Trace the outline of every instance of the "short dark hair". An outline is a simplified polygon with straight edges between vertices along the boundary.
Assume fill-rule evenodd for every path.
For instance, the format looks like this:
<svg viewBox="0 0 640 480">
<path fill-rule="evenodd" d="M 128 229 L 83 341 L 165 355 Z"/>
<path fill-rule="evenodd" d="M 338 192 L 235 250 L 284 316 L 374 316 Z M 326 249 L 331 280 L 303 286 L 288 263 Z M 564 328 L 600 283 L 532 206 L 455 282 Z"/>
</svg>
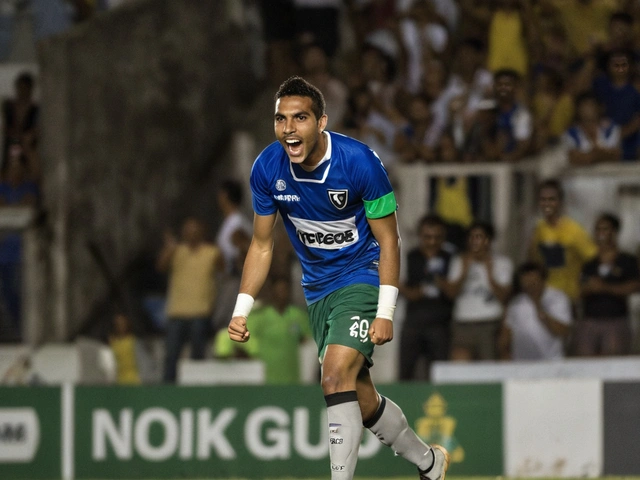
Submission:
<svg viewBox="0 0 640 480">
<path fill-rule="evenodd" d="M 521 264 L 516 271 L 516 275 L 520 275 L 532 272 L 538 272 L 543 279 L 547 279 L 547 271 L 546 267 L 542 264 L 538 262 L 529 261 Z"/>
<path fill-rule="evenodd" d="M 502 77 L 508 77 L 512 79 L 516 82 L 520 82 L 521 78 L 521 74 L 517 71 L 515 69 L 507 68 L 497 70 L 494 74 L 494 81 L 495 81 Z"/>
<path fill-rule="evenodd" d="M 612 213 L 606 212 L 602 212 L 597 218 L 596 222 L 603 220 L 609 223 L 613 229 L 617 234 L 620 230 L 621 226 L 621 222 L 618 216 Z"/>
<path fill-rule="evenodd" d="M 562 185 L 559 180 L 554 178 L 550 178 L 543 181 L 539 184 L 538 189 L 538 196 L 543 189 L 550 188 L 555 189 L 558 194 L 560 201 L 564 200 L 564 190 Z"/>
<path fill-rule="evenodd" d="M 493 240 L 495 236 L 495 229 L 491 223 L 482 221 L 475 221 L 467 228 L 467 233 L 470 234 L 473 230 L 478 229 L 482 230 L 489 240 Z"/>
<path fill-rule="evenodd" d="M 34 81 L 34 76 L 29 72 L 26 71 L 21 73 L 16 77 L 15 81 L 15 85 L 23 84 L 29 88 L 33 88 L 35 80 Z"/>
<path fill-rule="evenodd" d="M 243 189 L 242 185 L 237 181 L 232 179 L 228 179 L 223 181 L 220 187 L 220 191 L 224 192 L 231 203 L 235 205 L 241 205 L 243 197 Z"/>
<path fill-rule="evenodd" d="M 420 229 L 425 226 L 439 226 L 446 229 L 446 224 L 442 217 L 436 214 L 430 213 L 432 214 L 427 214 L 422 217 L 419 222 L 418 227 Z"/>
<path fill-rule="evenodd" d="M 617 21 L 623 22 L 624 23 L 630 26 L 633 25 L 633 17 L 629 14 L 623 11 L 618 11 L 611 14 L 609 21 L 611 23 Z"/>
<path fill-rule="evenodd" d="M 325 113 L 326 104 L 322 93 L 318 88 L 311 84 L 301 77 L 297 76 L 292 76 L 281 84 L 275 95 L 275 100 L 288 96 L 296 96 L 307 97 L 312 100 L 312 111 L 318 121 Z"/>
</svg>

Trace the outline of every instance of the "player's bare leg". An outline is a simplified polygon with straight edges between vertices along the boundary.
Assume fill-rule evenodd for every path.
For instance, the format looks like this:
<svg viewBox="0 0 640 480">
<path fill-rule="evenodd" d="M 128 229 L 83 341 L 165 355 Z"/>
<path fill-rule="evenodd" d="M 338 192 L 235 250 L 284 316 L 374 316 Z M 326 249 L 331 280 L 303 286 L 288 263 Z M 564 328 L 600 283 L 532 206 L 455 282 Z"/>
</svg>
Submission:
<svg viewBox="0 0 640 480">
<path fill-rule="evenodd" d="M 359 402 L 361 406 L 364 426 L 373 432 L 382 443 L 393 449 L 395 453 L 401 456 L 418 467 L 420 480 L 444 480 L 449 463 L 449 456 L 445 449 L 438 445 L 429 446 L 422 441 L 409 426 L 406 418 L 399 406 L 389 399 L 378 394 L 371 379 L 368 368 L 363 367 L 358 375 L 356 388 Z"/>
<path fill-rule="evenodd" d="M 331 470 L 331 480 L 349 480 L 353 478 L 357 462 L 359 448 L 363 431 L 362 417 L 356 390 L 356 378 L 364 363 L 364 358 L 361 353 L 354 349 L 345 346 L 332 344 L 327 347 L 323 362 L 321 383 L 327 405 L 327 413 L 329 425 L 329 431 Z"/>
</svg>

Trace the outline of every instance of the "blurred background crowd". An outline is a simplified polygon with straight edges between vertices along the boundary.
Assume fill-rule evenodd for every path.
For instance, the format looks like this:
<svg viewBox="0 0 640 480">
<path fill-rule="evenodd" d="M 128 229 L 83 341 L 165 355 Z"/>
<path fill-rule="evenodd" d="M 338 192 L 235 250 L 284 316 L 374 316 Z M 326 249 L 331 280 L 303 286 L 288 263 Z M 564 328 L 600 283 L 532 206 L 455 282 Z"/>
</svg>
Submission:
<svg viewBox="0 0 640 480">
<path fill-rule="evenodd" d="M 535 189 L 538 217 L 517 255 L 496 248 L 487 179 L 454 167 L 463 164 L 523 164 L 551 149 L 562 152 L 552 170 L 637 162 L 640 157 L 640 2 L 633 0 L 247 0 L 229 3 L 230 11 L 240 10 L 251 53 L 240 60 L 257 86 L 238 109 L 234 123 L 251 134 L 261 149 L 273 140 L 270 112 L 276 86 L 293 74 L 301 75 L 323 91 L 327 103 L 328 129 L 359 138 L 379 154 L 393 181 L 406 166 L 448 164 L 454 173 L 429 179 L 430 199 L 413 230 L 415 242 L 405 243 L 401 305 L 396 329 L 398 380 L 428 380 L 430 361 L 555 360 L 570 356 L 627 355 L 640 352 L 629 299 L 640 291 L 637 251 L 624 252 L 617 237 L 624 227 L 618 211 L 601 212 L 585 223 L 572 218 L 564 211 L 565 191 L 561 179 L 540 178 Z M 145 297 L 145 310 L 156 329 L 141 328 L 134 313 L 116 302 L 92 334 L 112 348 L 120 382 L 176 381 L 178 360 L 187 354 L 194 358 L 258 358 L 265 362 L 268 382 L 299 382 L 298 348 L 310 339 L 299 291 L 297 269 L 291 250 L 281 241 L 268 287 L 249 321 L 255 321 L 255 341 L 241 349 L 224 339 L 243 257 L 251 235 L 247 177 L 226 178 L 208 200 L 216 207 L 215 219 L 183 214 L 152 247 L 154 259 L 146 277 L 158 295 Z M 40 119 L 36 68 L 15 73 L 12 93 L 2 103 L 3 152 L 0 173 L 0 206 L 42 206 L 41 161 L 39 150 Z M 93 21 L 137 0 L 0 0 L 0 62 L 37 62 L 40 42 L 74 29 L 91 27 Z M 22 342 L 22 250 L 20 232 L 3 231 L 0 246 L 0 337 L 6 342 Z M 150 355 L 145 346 L 147 338 L 162 338 L 159 356 Z"/>
</svg>

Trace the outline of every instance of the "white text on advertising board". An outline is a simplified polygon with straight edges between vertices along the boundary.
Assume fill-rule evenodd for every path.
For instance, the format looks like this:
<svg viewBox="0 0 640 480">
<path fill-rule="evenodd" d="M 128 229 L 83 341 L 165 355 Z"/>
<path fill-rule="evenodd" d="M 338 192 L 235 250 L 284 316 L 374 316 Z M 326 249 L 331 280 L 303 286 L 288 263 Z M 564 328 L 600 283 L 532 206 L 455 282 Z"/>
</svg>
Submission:
<svg viewBox="0 0 640 480">
<path fill-rule="evenodd" d="M 26 463 L 32 461 L 36 454 L 40 439 L 40 429 L 39 420 L 36 411 L 32 408 L 0 408 L 0 463 Z"/>
<path fill-rule="evenodd" d="M 155 407 L 146 409 L 135 415 L 132 408 L 125 408 L 114 414 L 106 409 L 95 409 L 92 414 L 92 458 L 96 461 L 105 461 L 111 455 L 123 461 L 132 459 L 135 454 L 148 461 L 164 461 L 176 456 L 182 460 L 207 460 L 213 457 L 225 460 L 232 460 L 238 457 L 236 450 L 240 446 L 233 444 L 229 437 L 230 432 L 238 439 L 238 422 L 233 423 L 238 417 L 238 409 L 229 407 L 215 413 L 209 408 L 183 409 L 177 414 L 165 408 Z M 264 406 L 253 410 L 245 417 L 242 426 L 242 440 L 246 449 L 256 458 L 261 460 L 290 459 L 294 453 L 306 459 L 319 459 L 328 457 L 329 444 L 326 411 L 322 411 L 318 419 L 321 430 L 314 443 L 309 439 L 310 414 L 306 407 L 295 408 L 292 413 L 277 406 Z M 372 458 L 378 452 L 381 443 L 372 435 L 366 435 L 360 450 L 360 458 Z M 151 443 L 150 434 L 151 427 L 162 430 L 161 441 Z"/>
</svg>

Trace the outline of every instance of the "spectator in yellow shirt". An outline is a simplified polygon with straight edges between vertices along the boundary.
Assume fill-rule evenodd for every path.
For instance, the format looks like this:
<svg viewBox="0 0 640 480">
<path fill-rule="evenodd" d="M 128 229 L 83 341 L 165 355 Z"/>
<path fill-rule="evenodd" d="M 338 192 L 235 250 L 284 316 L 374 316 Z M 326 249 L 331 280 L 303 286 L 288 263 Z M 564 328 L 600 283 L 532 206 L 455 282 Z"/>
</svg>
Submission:
<svg viewBox="0 0 640 480">
<path fill-rule="evenodd" d="M 224 264 L 219 248 L 213 244 L 205 241 L 205 225 L 199 220 L 191 216 L 183 222 L 180 242 L 169 232 L 165 233 L 164 245 L 157 261 L 158 271 L 169 273 L 169 282 L 167 303 L 166 348 L 163 380 L 167 383 L 175 383 L 177 363 L 184 345 L 189 339 L 192 359 L 203 359 L 211 323 L 216 294 L 215 274 L 222 270 Z"/>
<path fill-rule="evenodd" d="M 564 194 L 561 183 L 555 179 L 548 179 L 539 185 L 539 204 L 543 218 L 538 221 L 529 248 L 529 258 L 545 266 L 548 272 L 548 285 L 565 292 L 574 303 L 578 298 L 580 289 L 579 284 L 582 265 L 596 255 L 597 248 L 588 233 L 578 222 L 563 214 L 562 209 Z"/>
</svg>

